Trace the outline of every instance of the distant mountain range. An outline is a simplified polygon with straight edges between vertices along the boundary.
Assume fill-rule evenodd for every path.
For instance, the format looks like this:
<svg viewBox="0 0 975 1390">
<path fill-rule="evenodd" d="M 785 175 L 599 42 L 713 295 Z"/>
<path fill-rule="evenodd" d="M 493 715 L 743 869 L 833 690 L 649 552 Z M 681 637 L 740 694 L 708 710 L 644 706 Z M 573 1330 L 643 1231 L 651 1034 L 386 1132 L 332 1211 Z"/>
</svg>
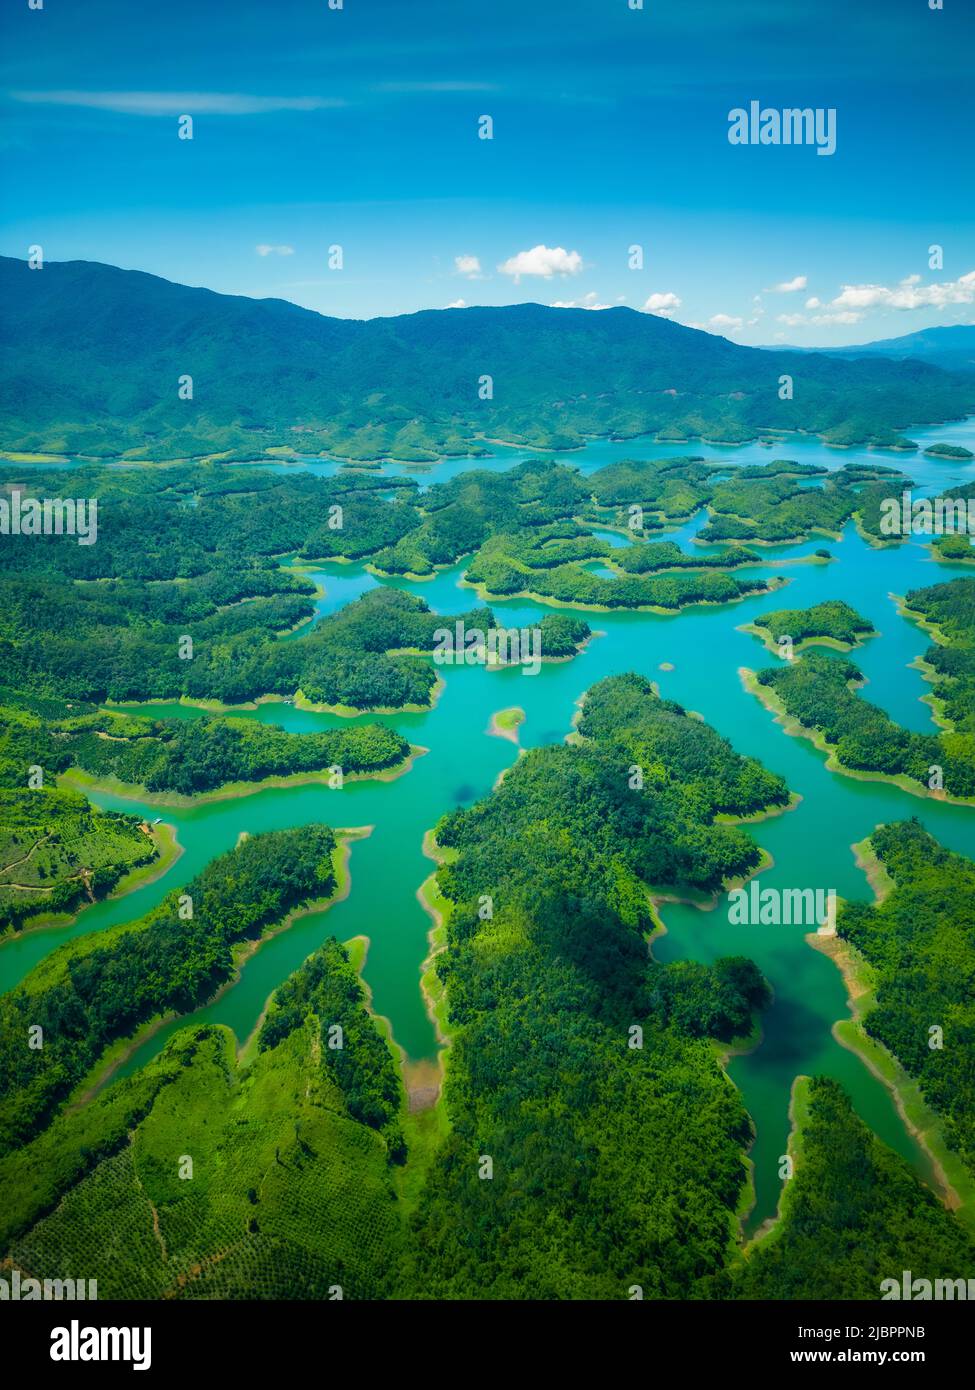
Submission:
<svg viewBox="0 0 975 1390">
<path fill-rule="evenodd" d="M 850 357 L 882 357 L 900 360 L 912 359 L 929 363 L 950 371 L 975 371 L 975 324 L 928 328 L 908 335 L 861 345 L 814 350 L 831 356 Z"/>
<path fill-rule="evenodd" d="M 21 261 L 0 257 L 0 450 L 161 459 L 220 454 L 229 459 L 264 457 L 267 448 L 368 460 L 387 456 L 416 461 L 477 452 L 493 439 L 542 450 L 579 446 L 586 438 L 650 435 L 673 441 L 696 437 L 736 444 L 773 430 L 819 433 L 830 443 L 897 445 L 909 425 L 956 418 L 975 411 L 975 377 L 910 359 L 755 349 L 624 307 L 595 312 L 523 305 L 430 311 L 365 321 L 329 318 L 281 300 L 229 296 L 94 262 L 49 263 L 33 272 Z M 793 399 L 780 399 L 780 376 L 793 377 Z"/>
</svg>

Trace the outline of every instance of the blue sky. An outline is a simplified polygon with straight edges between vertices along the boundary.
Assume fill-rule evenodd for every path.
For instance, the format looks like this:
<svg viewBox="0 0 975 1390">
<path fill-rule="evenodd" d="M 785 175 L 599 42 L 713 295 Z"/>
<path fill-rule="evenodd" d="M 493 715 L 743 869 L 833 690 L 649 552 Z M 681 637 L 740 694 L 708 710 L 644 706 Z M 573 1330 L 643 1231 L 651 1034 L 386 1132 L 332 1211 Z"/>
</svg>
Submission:
<svg viewBox="0 0 975 1390">
<path fill-rule="evenodd" d="M 940 12 L 921 0 L 645 0 L 641 11 L 625 0 L 346 0 L 338 11 L 323 0 L 48 0 L 38 12 L 24 0 L 5 0 L 0 27 L 0 150 L 5 172 L 0 210 L 0 253 L 23 257 L 37 243 L 49 260 L 95 259 L 230 293 L 283 297 L 326 313 L 363 318 L 463 303 L 629 304 L 752 343 L 839 344 L 895 336 L 937 323 L 975 322 L 975 239 L 971 81 L 975 10 L 970 0 L 946 0 Z M 836 153 L 821 157 L 812 146 L 730 145 L 728 113 L 753 101 L 763 106 L 836 109 Z M 480 116 L 493 117 L 494 140 L 477 139 Z M 193 140 L 178 139 L 178 117 L 193 116 Z M 643 246 L 643 270 L 628 268 L 628 247 Z M 328 269 L 328 247 L 343 248 L 343 268 Z M 943 246 L 943 267 L 929 267 L 929 246 Z"/>
</svg>

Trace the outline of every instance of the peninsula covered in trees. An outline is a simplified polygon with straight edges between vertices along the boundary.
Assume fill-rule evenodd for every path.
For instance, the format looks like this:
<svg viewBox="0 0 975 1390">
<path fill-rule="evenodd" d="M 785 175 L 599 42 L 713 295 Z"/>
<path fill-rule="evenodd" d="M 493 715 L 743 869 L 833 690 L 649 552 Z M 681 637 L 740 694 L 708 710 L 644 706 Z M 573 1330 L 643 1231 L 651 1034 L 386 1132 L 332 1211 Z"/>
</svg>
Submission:
<svg viewBox="0 0 975 1390">
<path fill-rule="evenodd" d="M 971 1067 L 971 1049 L 975 1028 L 975 1004 L 970 983 L 975 972 L 975 937 L 972 930 L 972 904 L 975 899 L 975 862 L 944 848 L 915 820 L 876 828 L 866 845 L 883 868 L 889 888 L 874 905 L 845 902 L 838 917 L 837 930 L 870 965 L 875 981 L 875 1001 L 862 1020 L 867 1033 L 890 1050 L 909 1074 L 919 1082 L 924 1099 L 941 1117 L 945 1141 L 962 1159 L 975 1180 L 975 1082 Z"/>
<path fill-rule="evenodd" d="M 768 1235 L 754 1243 L 730 1275 L 731 1296 L 751 1300 L 879 1300 L 890 1290 L 884 1281 L 894 1279 L 900 1289 L 904 1269 L 932 1281 L 965 1279 L 975 1267 L 975 1244 L 967 1230 L 917 1178 L 906 1162 L 878 1140 L 856 1115 L 842 1087 L 833 1079 L 798 1077 L 794 1086 L 793 1113 L 799 1131 L 792 1143 L 795 1172 L 785 1185 L 778 1221 Z"/>
<path fill-rule="evenodd" d="M 232 977 L 235 949 L 308 900 L 326 900 L 336 888 L 335 839 L 327 826 L 304 826 L 294 830 L 270 832 L 242 840 L 235 849 L 215 859 L 180 893 L 173 891 L 143 919 L 80 938 L 57 949 L 14 990 L 0 998 L 0 1155 L 34 1138 L 110 1044 L 133 1034 L 140 1026 L 168 1012 L 187 1013 Z M 30 1046 L 31 1029 L 40 1028 L 43 1046 Z"/>
<path fill-rule="evenodd" d="M 957 736 L 955 746 L 970 747 L 975 735 L 975 579 L 964 578 L 907 592 L 903 609 L 908 617 L 916 616 L 921 625 L 938 640 L 924 652 L 920 660 L 921 669 L 933 684 L 932 703 L 937 717 Z"/>
<path fill-rule="evenodd" d="M 691 1295 L 731 1257 L 733 1213 L 741 1195 L 749 1124 L 736 1093 L 726 1085 L 708 1039 L 748 1033 L 769 992 L 757 969 L 744 958 L 661 966 L 648 959 L 645 938 L 656 925 L 647 885 L 692 883 L 711 890 L 759 865 L 759 849 L 743 829 L 714 821 L 719 812 L 745 815 L 789 801 L 786 785 L 673 703 L 658 699 L 647 680 L 631 675 L 602 680 L 586 696 L 576 744 L 529 750 L 485 801 L 441 820 L 436 839 L 445 860 L 437 880 L 450 905 L 446 950 L 435 959 L 447 993 L 451 1051 L 447 1105 L 451 1129 L 423 1187 L 407 1269 L 409 1283 L 435 1297 L 625 1298 L 635 1283 L 650 1297 Z M 493 1181 L 478 1182 L 478 1154 L 492 1155 Z M 646 767 L 642 790 L 629 785 L 634 764 Z"/>
<path fill-rule="evenodd" d="M 916 611 L 930 627 L 936 628 L 943 644 L 928 649 L 923 659 L 933 679 L 935 708 L 944 727 L 938 733 L 922 734 L 901 728 L 885 712 L 856 693 L 864 678 L 853 661 L 810 650 L 797 660 L 757 672 L 755 693 L 769 692 L 778 707 L 810 736 L 820 738 L 841 768 L 901 778 L 923 790 L 946 792 L 961 799 L 975 798 L 975 728 L 972 721 L 975 669 L 972 665 L 975 580 L 960 579 L 907 594 L 906 609 Z"/>
<path fill-rule="evenodd" d="M 216 790 L 229 784 L 256 783 L 268 778 L 339 769 L 345 775 L 377 773 L 401 765 L 409 755 L 410 744 L 394 731 L 379 723 L 298 735 L 251 719 L 202 716 L 193 720 L 152 719 L 100 709 L 77 713 L 66 708 L 61 717 L 43 719 L 0 705 L 0 734 L 9 759 L 17 756 L 9 778 L 23 787 L 28 766 L 39 767 L 52 786 L 55 776 L 77 768 L 97 781 L 113 780 L 154 793 L 175 793 L 186 797 Z"/>
</svg>

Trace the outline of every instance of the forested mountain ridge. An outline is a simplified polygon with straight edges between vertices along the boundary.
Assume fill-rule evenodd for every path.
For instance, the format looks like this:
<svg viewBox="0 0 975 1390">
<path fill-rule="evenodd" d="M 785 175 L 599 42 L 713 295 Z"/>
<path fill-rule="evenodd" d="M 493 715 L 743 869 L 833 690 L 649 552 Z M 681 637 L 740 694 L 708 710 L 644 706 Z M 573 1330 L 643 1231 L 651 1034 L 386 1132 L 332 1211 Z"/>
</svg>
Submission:
<svg viewBox="0 0 975 1390">
<path fill-rule="evenodd" d="M 572 447 L 588 436 L 748 439 L 767 428 L 821 433 L 833 443 L 896 443 L 907 425 L 961 416 L 975 408 L 975 379 L 912 361 L 852 360 L 751 348 L 654 316 L 619 307 L 597 313 L 530 304 L 437 311 L 363 321 L 329 318 L 281 300 L 255 300 L 177 285 L 150 275 L 92 262 L 49 262 L 36 272 L 19 260 L 0 257 L 0 371 L 0 447 L 107 457 L 180 458 L 230 451 L 236 457 L 260 457 L 267 446 L 361 458 L 427 459 L 482 450 L 485 437 L 536 447 Z M 779 376 L 786 372 L 801 383 L 790 401 L 779 399 Z M 193 399 L 180 399 L 180 377 L 192 377 Z M 492 396 L 480 398 L 485 376 L 492 380 Z"/>
</svg>

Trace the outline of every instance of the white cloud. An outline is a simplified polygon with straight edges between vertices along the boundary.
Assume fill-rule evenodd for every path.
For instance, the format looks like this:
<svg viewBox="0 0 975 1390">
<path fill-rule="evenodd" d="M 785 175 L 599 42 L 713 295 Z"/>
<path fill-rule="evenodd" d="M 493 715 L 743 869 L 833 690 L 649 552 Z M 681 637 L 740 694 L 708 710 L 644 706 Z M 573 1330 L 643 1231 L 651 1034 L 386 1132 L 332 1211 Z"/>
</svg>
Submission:
<svg viewBox="0 0 975 1390">
<path fill-rule="evenodd" d="M 741 317 L 731 316 L 723 313 L 719 313 L 712 316 L 708 322 L 711 328 L 719 331 L 738 332 L 743 328 L 743 321 Z"/>
<path fill-rule="evenodd" d="M 823 325 L 846 324 L 854 324 L 862 320 L 863 314 L 855 311 L 834 311 L 828 310 L 822 313 L 814 314 L 810 317 L 803 313 L 778 314 L 777 321 L 789 327 L 793 327 L 806 324 Z M 819 305 L 819 300 L 811 301 L 807 307 Z"/>
<path fill-rule="evenodd" d="M 850 310 L 854 311 L 881 308 L 900 310 L 913 310 L 923 308 L 943 308 L 952 304 L 967 304 L 975 302 L 975 269 L 956 280 L 924 286 L 920 284 L 920 276 L 914 275 L 905 278 L 894 288 L 873 284 L 843 286 L 841 294 L 831 301 L 828 307 L 832 310 Z"/>
<path fill-rule="evenodd" d="M 446 309 L 458 309 L 468 307 L 467 302 L 463 299 L 458 299 L 445 306 Z"/>
<path fill-rule="evenodd" d="M 803 275 L 799 275 L 789 281 L 783 282 L 765 289 L 764 293 L 792 293 L 806 289 L 808 284 L 807 277 Z"/>
<path fill-rule="evenodd" d="M 480 259 L 473 255 L 460 255 L 454 257 L 455 272 L 469 279 L 482 278 Z"/>
<path fill-rule="evenodd" d="M 568 301 L 554 301 L 550 307 L 559 308 L 578 308 L 594 310 L 609 309 L 611 305 L 599 302 L 596 292 L 590 291 L 580 299 Z"/>
<path fill-rule="evenodd" d="M 657 292 L 650 295 L 642 307 L 642 311 L 666 318 L 673 318 L 683 302 L 675 292 Z"/>
<path fill-rule="evenodd" d="M 68 90 L 48 91 L 14 91 L 9 94 L 13 100 L 25 103 L 81 107 L 142 116 L 166 116 L 188 114 L 238 115 L 261 114 L 278 111 L 308 111 L 345 106 L 345 100 L 338 98 L 260 96 L 239 93 L 161 92 L 91 92 Z"/>
<path fill-rule="evenodd" d="M 294 248 L 288 245 L 284 245 L 258 244 L 255 248 L 256 253 L 263 257 L 270 255 L 290 256 L 294 254 Z"/>
<path fill-rule="evenodd" d="M 520 252 L 498 266 L 500 272 L 513 277 L 516 283 L 524 276 L 537 276 L 548 279 L 556 274 L 565 275 L 575 275 L 581 272 L 583 265 L 581 254 L 576 251 L 568 252 L 562 247 L 549 248 L 542 243 L 529 250 Z"/>
<path fill-rule="evenodd" d="M 808 299 L 805 304 L 805 309 L 818 309 L 823 307 L 822 302 L 817 297 L 813 296 Z"/>
</svg>

